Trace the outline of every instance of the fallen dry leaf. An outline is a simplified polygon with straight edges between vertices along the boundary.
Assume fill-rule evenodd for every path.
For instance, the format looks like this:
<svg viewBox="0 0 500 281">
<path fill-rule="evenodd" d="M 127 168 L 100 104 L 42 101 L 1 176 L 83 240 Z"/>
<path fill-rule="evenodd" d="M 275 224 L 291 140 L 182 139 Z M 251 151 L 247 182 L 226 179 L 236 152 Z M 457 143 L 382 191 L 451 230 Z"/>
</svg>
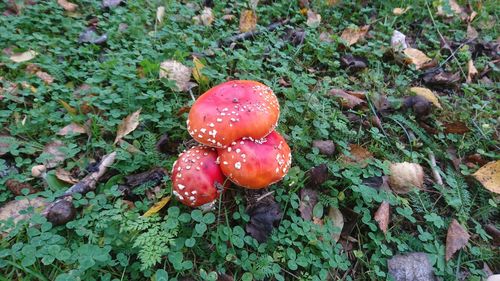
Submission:
<svg viewBox="0 0 500 281">
<path fill-rule="evenodd" d="M 365 101 L 359 98 L 354 95 L 352 95 L 343 90 L 339 89 L 332 89 L 328 94 L 329 96 L 340 97 L 342 100 L 342 106 L 351 109 L 361 104 L 365 104 Z"/>
<path fill-rule="evenodd" d="M 47 144 L 44 148 L 41 157 L 42 155 L 45 159 L 46 158 L 43 163 L 46 168 L 53 168 L 64 161 L 66 157 L 65 153 L 60 150 L 64 147 L 64 145 L 61 141 L 57 140 Z"/>
<path fill-rule="evenodd" d="M 472 59 L 468 61 L 468 71 L 466 81 L 467 83 L 471 83 L 473 78 L 478 74 L 478 71 L 474 65 L 474 63 Z"/>
<path fill-rule="evenodd" d="M 0 135 L 0 156 L 1 156 L 9 152 L 11 148 L 11 146 L 13 146 L 19 142 L 13 137 L 6 135 Z"/>
<path fill-rule="evenodd" d="M 102 2 L 102 6 L 105 8 L 114 8 L 118 6 L 123 1 L 121 0 L 103 0 Z"/>
<path fill-rule="evenodd" d="M 273 195 L 268 193 L 268 189 L 262 189 L 258 190 L 248 190 L 245 192 L 247 201 L 246 212 L 250 218 L 249 222 L 246 224 L 245 229 L 247 233 L 261 243 L 267 239 L 275 227 L 277 227 L 282 218 L 282 213 L 280 209 L 280 205 L 276 202 Z M 266 194 L 267 196 L 261 197 Z"/>
<path fill-rule="evenodd" d="M 339 228 L 339 229 L 338 233 L 333 233 L 332 237 L 335 242 L 338 242 L 339 239 L 344 225 L 344 219 L 343 215 L 339 209 L 334 207 L 330 207 L 329 210 L 327 217 L 324 219 L 328 220 L 332 220 L 334 226 Z"/>
<path fill-rule="evenodd" d="M 52 84 L 54 80 L 54 79 L 51 75 L 46 72 L 42 71 L 37 71 L 35 74 L 35 75 L 47 84 Z"/>
<path fill-rule="evenodd" d="M 432 86 L 443 87 L 457 87 L 460 81 L 460 73 L 458 72 L 453 73 L 444 71 L 442 68 L 435 68 L 429 70 L 425 72 L 422 78 L 423 82 L 428 85 Z"/>
<path fill-rule="evenodd" d="M 75 12 L 78 7 L 78 5 L 73 3 L 66 0 L 58 0 L 57 3 L 65 10 L 69 12 Z"/>
<path fill-rule="evenodd" d="M 222 15 L 222 19 L 225 21 L 231 21 L 235 19 L 236 17 L 235 15 L 231 14 L 227 14 L 223 16 Z"/>
<path fill-rule="evenodd" d="M 148 217 L 153 215 L 157 213 L 169 202 L 171 197 L 169 196 L 165 197 L 163 197 L 160 201 L 156 202 L 149 210 L 144 213 L 143 217 Z"/>
<path fill-rule="evenodd" d="M 471 26 L 470 22 L 467 27 L 467 33 L 466 31 L 467 39 L 473 40 L 472 39 L 478 38 L 479 34 L 475 28 Z"/>
<path fill-rule="evenodd" d="M 205 26 L 209 26 L 213 23 L 214 19 L 213 12 L 211 8 L 209 7 L 204 7 L 200 15 L 193 17 L 195 24 L 201 24 Z"/>
<path fill-rule="evenodd" d="M 79 124 L 75 123 L 70 123 L 70 124 L 60 129 L 58 133 L 56 134 L 64 136 L 74 134 L 83 134 L 87 133 L 87 129 L 83 126 Z"/>
<path fill-rule="evenodd" d="M 443 0 L 442 0 L 438 6 L 437 9 L 437 15 L 440 16 L 448 17 L 452 17 L 456 14 L 460 16 L 461 19 L 466 20 L 468 17 L 463 8 L 454 0 L 445 0 L 449 5 L 450 11 L 447 11 L 443 5 L 444 4 L 445 4 Z"/>
<path fill-rule="evenodd" d="M 439 101 L 437 95 L 429 89 L 421 87 L 413 87 L 409 90 L 419 96 L 423 97 L 424 98 L 436 106 L 437 108 L 442 109 L 442 106 L 441 106 Z"/>
<path fill-rule="evenodd" d="M 470 237 L 466 230 L 460 225 L 456 219 L 453 219 L 449 226 L 446 239 L 446 250 L 445 257 L 447 262 L 452 258 L 453 254 L 466 245 Z"/>
<path fill-rule="evenodd" d="M 55 174 L 57 178 L 58 179 L 62 181 L 67 183 L 74 184 L 78 183 L 79 180 L 73 177 L 70 172 L 60 168 L 58 168 Z"/>
<path fill-rule="evenodd" d="M 316 204 L 317 204 L 318 200 L 318 196 L 317 191 L 309 188 L 304 188 L 300 190 L 300 199 L 299 210 L 301 218 L 307 221 L 311 221 L 313 217 L 313 209 Z"/>
<path fill-rule="evenodd" d="M 387 261 L 389 274 L 395 281 L 407 281 L 411 280 L 426 281 L 435 281 L 437 280 L 434 274 L 434 270 L 432 265 L 426 253 L 416 252 L 403 255 L 396 255 Z"/>
<path fill-rule="evenodd" d="M 192 70 L 192 74 L 195 80 L 201 85 L 206 85 L 208 82 L 208 77 L 202 74 L 202 70 L 205 66 L 197 57 L 193 56 L 193 61 L 194 67 Z"/>
<path fill-rule="evenodd" d="M 312 187 L 317 187 L 319 186 L 328 180 L 329 175 L 328 168 L 326 164 L 320 164 L 320 165 L 312 167 L 307 173 L 308 178 L 307 185 L 309 187 L 314 188 Z"/>
<path fill-rule="evenodd" d="M 32 185 L 26 182 L 21 182 L 17 180 L 13 179 L 10 179 L 5 182 L 5 186 L 11 191 L 13 195 L 18 196 L 23 194 L 22 191 L 23 189 L 27 189 L 29 191 L 29 195 L 30 194 L 37 192 L 32 186 Z"/>
<path fill-rule="evenodd" d="M 443 123 L 445 133 L 456 134 L 464 134 L 470 131 L 466 124 L 466 123 L 459 121 L 453 121 L 455 122 L 451 122 Z"/>
<path fill-rule="evenodd" d="M 161 63 L 160 65 L 159 78 L 166 78 L 170 80 L 175 81 L 178 91 L 188 91 L 191 86 L 190 82 L 191 76 L 191 69 L 179 62 L 174 60 L 169 60 Z"/>
<path fill-rule="evenodd" d="M 335 145 L 333 141 L 331 140 L 314 140 L 313 143 L 312 147 L 314 148 L 318 148 L 319 152 L 324 155 L 331 156 L 334 154 L 335 150 Z"/>
<path fill-rule="evenodd" d="M 122 139 L 122 138 L 130 133 L 136 129 L 139 124 L 139 120 L 141 109 L 140 109 L 135 112 L 134 112 L 122 120 L 122 122 L 118 127 L 117 134 L 114 143 L 115 144 Z"/>
<path fill-rule="evenodd" d="M 374 216 L 375 221 L 377 221 L 382 232 L 385 234 L 387 230 L 390 218 L 390 206 L 388 202 L 387 201 L 383 201 L 376 212 Z"/>
<path fill-rule="evenodd" d="M 308 11 L 307 9 L 307 20 L 306 22 L 307 26 L 314 28 L 319 26 L 321 22 L 321 15 L 309 9 Z"/>
<path fill-rule="evenodd" d="M 28 61 L 36 57 L 37 53 L 35 52 L 36 51 L 31 50 L 21 53 L 17 53 L 10 56 L 10 59 L 15 62 L 18 63 Z"/>
<path fill-rule="evenodd" d="M 59 102 L 63 107 L 69 113 L 73 115 L 76 115 L 77 111 L 78 110 L 74 108 L 69 105 L 69 104 L 62 100 L 59 100 Z"/>
<path fill-rule="evenodd" d="M 357 28 L 348 28 L 343 31 L 340 38 L 347 42 L 347 46 L 350 46 L 356 43 L 365 37 L 368 31 L 370 26 L 368 25 L 364 25 L 364 26 Z"/>
<path fill-rule="evenodd" d="M 497 194 L 500 194 L 500 160 L 496 160 L 498 161 L 493 161 L 488 163 L 475 172 L 473 175 L 485 188 Z"/>
<path fill-rule="evenodd" d="M 5 221 L 11 219 L 15 223 L 16 223 L 22 220 L 27 219 L 32 215 L 22 212 L 30 207 L 34 207 L 35 211 L 41 211 L 41 209 L 47 205 L 42 197 L 37 197 L 32 199 L 24 198 L 20 200 L 16 200 L 10 201 L 3 205 L 0 209 L 0 221 Z M 9 230 L 4 231 L 9 233 Z"/>
<path fill-rule="evenodd" d="M 368 61 L 363 57 L 358 56 L 354 56 L 350 54 L 345 54 L 347 55 L 342 55 L 340 59 L 341 66 L 348 72 L 355 72 L 360 71 L 368 67 Z"/>
<path fill-rule="evenodd" d="M 397 7 L 399 8 L 394 8 L 393 10 L 393 14 L 398 16 L 403 14 L 407 12 L 411 7 L 401 8 Z"/>
<path fill-rule="evenodd" d="M 255 30 L 257 23 L 257 16 L 254 10 L 251 10 L 247 9 L 242 12 L 240 17 L 239 28 L 240 32 L 247 32 Z"/>
<path fill-rule="evenodd" d="M 123 140 L 119 140 L 118 143 L 120 146 L 120 147 L 124 149 L 128 152 L 133 154 L 138 153 L 142 153 L 142 151 L 133 145 Z"/>
<path fill-rule="evenodd" d="M 319 40 L 322 42 L 331 43 L 333 42 L 332 35 L 330 32 L 321 32 L 319 36 Z"/>
<path fill-rule="evenodd" d="M 353 164 L 358 165 L 363 168 L 367 166 L 368 165 L 368 161 L 373 158 L 373 155 L 365 148 L 359 145 L 355 144 L 351 144 L 349 145 L 350 151 L 350 155 L 342 155 L 340 159 L 344 164 L 348 165 Z"/>
<path fill-rule="evenodd" d="M 432 59 L 428 57 L 421 51 L 417 49 L 413 48 L 405 48 L 403 52 L 407 57 L 407 62 L 411 64 L 414 64 L 417 70 L 421 68 L 430 62 Z"/>
<path fill-rule="evenodd" d="M 414 187 L 419 188 L 423 188 L 424 174 L 422 167 L 418 164 L 414 163 L 402 162 L 404 163 L 392 163 L 390 166 L 389 184 L 392 190 L 397 193 L 401 194 L 405 194 L 411 191 Z"/>
</svg>

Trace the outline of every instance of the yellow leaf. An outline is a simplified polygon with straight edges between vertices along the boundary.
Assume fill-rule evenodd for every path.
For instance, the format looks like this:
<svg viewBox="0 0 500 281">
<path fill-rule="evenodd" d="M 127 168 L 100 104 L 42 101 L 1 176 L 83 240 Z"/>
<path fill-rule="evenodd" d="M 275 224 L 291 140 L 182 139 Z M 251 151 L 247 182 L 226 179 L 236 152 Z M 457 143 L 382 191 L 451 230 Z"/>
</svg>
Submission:
<svg viewBox="0 0 500 281">
<path fill-rule="evenodd" d="M 35 51 L 31 50 L 21 53 L 11 55 L 10 58 L 11 60 L 17 63 L 28 61 L 36 57 L 37 53 Z"/>
<path fill-rule="evenodd" d="M 164 196 L 161 200 L 156 203 L 145 213 L 144 213 L 143 217 L 148 217 L 153 215 L 157 213 L 169 202 L 171 197 L 169 196 L 165 197 Z"/>
<path fill-rule="evenodd" d="M 69 104 L 62 100 L 59 100 L 59 102 L 68 112 L 69 113 L 73 115 L 76 115 L 77 111 L 77 110 L 69 105 Z"/>
<path fill-rule="evenodd" d="M 365 37 L 368 31 L 369 27 L 369 25 L 365 25 L 360 28 L 348 28 L 343 31 L 341 35 L 341 38 L 345 41 L 346 41 L 348 46 L 350 46 L 354 44 Z"/>
<path fill-rule="evenodd" d="M 416 69 L 420 69 L 422 67 L 427 63 L 431 61 L 431 58 L 427 57 L 423 52 L 417 49 L 411 48 L 406 48 L 403 52 L 408 58 L 410 63 L 414 64 L 416 68 Z"/>
<path fill-rule="evenodd" d="M 486 164 L 473 174 L 474 177 L 487 189 L 497 194 L 500 194 L 500 160 L 496 160 L 498 161 L 493 161 Z"/>
<path fill-rule="evenodd" d="M 257 16 L 254 10 L 245 10 L 241 13 L 239 26 L 240 32 L 247 32 L 252 31 L 256 28 L 257 20 Z"/>
<path fill-rule="evenodd" d="M 115 144 L 120 141 L 123 137 L 127 135 L 136 129 L 139 124 L 139 118 L 141 110 L 142 109 L 139 109 L 122 120 L 122 122 L 118 127 L 117 134 L 114 143 Z"/>
<path fill-rule="evenodd" d="M 200 84 L 207 84 L 208 82 L 208 77 L 207 77 L 202 74 L 202 70 L 205 66 L 197 57 L 193 57 L 194 68 L 192 70 L 192 74 L 195 80 Z"/>
<path fill-rule="evenodd" d="M 420 96 L 426 99 L 430 102 L 434 104 L 437 108 L 442 109 L 442 106 L 441 106 L 437 96 L 430 90 L 426 88 L 420 87 L 413 87 L 409 89 L 412 92 L 419 96 Z"/>
</svg>

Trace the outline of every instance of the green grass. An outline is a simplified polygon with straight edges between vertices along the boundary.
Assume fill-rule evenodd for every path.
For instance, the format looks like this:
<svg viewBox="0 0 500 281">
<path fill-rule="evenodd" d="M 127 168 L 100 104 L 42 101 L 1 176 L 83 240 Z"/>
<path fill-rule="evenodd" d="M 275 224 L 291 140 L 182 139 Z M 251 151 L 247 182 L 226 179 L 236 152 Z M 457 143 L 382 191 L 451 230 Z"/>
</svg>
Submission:
<svg viewBox="0 0 500 281">
<path fill-rule="evenodd" d="M 39 196 L 53 198 L 65 190 L 63 183 L 31 177 L 31 167 L 43 162 L 42 152 L 44 145 L 58 139 L 66 145 L 67 160 L 58 167 L 83 173 L 88 165 L 114 149 L 118 152 L 112 176 L 100 182 L 96 190 L 73 200 L 78 209 L 76 219 L 63 226 L 53 226 L 40 215 L 34 215 L 29 222 L 17 225 L 0 243 L 0 275 L 3 280 L 87 280 L 160 280 L 167 275 L 172 281 L 191 276 L 196 280 L 216 280 L 216 272 L 225 273 L 240 280 L 337 280 L 346 275 L 347 280 L 387 280 L 387 260 L 397 254 L 419 251 L 428 253 L 437 277 L 451 281 L 465 274 L 469 280 L 481 280 L 483 263 L 499 271 L 499 251 L 483 228 L 488 223 L 499 225 L 498 214 L 499 199 L 470 176 L 478 167 L 462 165 L 455 171 L 447 149 L 453 147 L 460 158 L 477 153 L 487 161 L 498 160 L 498 69 L 485 54 L 473 58 L 477 69 L 493 68 L 487 75 L 492 83 L 465 83 L 465 76 L 453 87 L 437 90 L 443 109 L 435 111 L 424 121 L 438 129 L 436 134 L 426 132 L 412 112 L 398 109 L 402 97 L 410 95 L 409 87 L 421 85 L 421 71 L 398 63 L 390 56 L 392 30 L 399 30 L 413 40 L 412 46 L 421 50 L 451 72 L 466 71 L 472 52 L 466 45 L 456 52 L 456 59 L 448 59 L 451 52 L 441 49 L 439 32 L 451 42 L 466 42 L 467 23 L 456 16 L 446 19 L 435 15 L 437 2 L 411 1 L 412 8 L 402 16 L 393 15 L 392 8 L 409 6 L 402 1 L 345 2 L 330 8 L 325 1 L 311 1 L 311 8 L 322 15 L 319 28 L 308 27 L 296 1 L 268 1 L 257 6 L 258 28 L 264 33 L 233 47 L 219 47 L 218 42 L 237 33 L 239 13 L 249 5 L 243 1 L 215 1 L 213 26 L 194 25 L 191 18 L 198 14 L 189 5 L 175 1 L 131 1 L 112 9 L 102 9 L 100 1 L 76 1 L 79 6 L 76 14 L 68 14 L 54 1 L 41 1 L 37 5 L 23 7 L 20 15 L 0 16 L 0 48 L 10 48 L 15 52 L 34 50 L 39 54 L 29 62 L 14 64 L 5 53 L 0 56 L 0 86 L 8 81 L 18 84 L 17 91 L 0 93 L 0 134 L 15 137 L 9 153 L 0 158 L 0 171 L 13 166 L 17 169 L 0 178 L 0 205 L 15 198 L 4 184 L 10 179 L 28 182 L 40 191 Z M 280 99 L 281 111 L 279 127 L 293 151 L 292 170 L 283 181 L 270 187 L 285 216 L 266 243 L 259 243 L 243 231 L 249 217 L 245 211 L 245 194 L 239 187 L 229 191 L 215 210 L 204 214 L 173 201 L 157 215 L 147 218 L 140 217 L 155 201 L 142 193 L 130 210 L 117 190 L 125 176 L 160 166 L 170 170 L 177 154 L 160 154 L 154 145 L 166 133 L 177 152 L 182 151 L 189 136 L 185 124 L 187 113 L 177 114 L 180 109 L 193 103 L 190 94 L 174 91 L 175 83 L 158 77 L 159 63 L 172 58 L 193 67 L 192 53 L 209 55 L 200 57 L 208 84 L 192 88 L 195 97 L 227 79 L 248 79 L 261 81 L 271 87 Z M 348 250 L 330 238 L 338 230 L 328 223 L 322 227 L 301 218 L 298 212 L 300 190 L 305 186 L 309 168 L 325 163 L 331 178 L 319 187 L 322 206 L 339 208 L 347 219 L 354 220 L 353 229 L 348 235 L 357 240 Z M 368 187 L 362 180 L 387 174 L 389 162 L 420 162 L 426 174 L 426 190 L 397 195 Z M 372 101 L 366 108 L 348 110 L 327 94 L 332 88 L 365 91 L 370 98 L 385 94 L 396 109 L 380 116 L 384 129 L 348 120 L 348 113 L 368 121 L 376 110 Z M 493 1 L 472 1 L 471 5 L 478 15 L 471 24 L 479 31 L 479 41 L 491 42 L 498 38 L 498 12 Z M 472 235 L 467 246 L 446 263 L 444 257 L 447 226 L 455 217 Z M 124 139 L 142 152 L 130 154 L 123 145 L 113 146 L 116 129 L 124 117 L 141 108 L 140 126 Z M 348 151 L 349 144 L 360 144 L 375 156 L 365 168 L 344 165 L 339 158 Z M 339 36 L 346 27 L 370 24 L 369 37 L 350 47 L 344 48 Z M 78 43 L 78 37 L 92 17 L 98 19 L 97 32 L 109 36 L 105 45 Z M 391 223 L 385 236 L 372 217 L 382 201 L 389 201 L 392 209 Z M 339 60 L 346 53 L 366 58 L 369 67 L 357 73 L 346 72 Z M 57 131 L 72 122 L 90 125 L 91 136 L 58 136 Z M 444 186 L 434 185 L 427 155 L 432 150 L 442 168 Z M 312 140 L 334 140 L 338 151 L 334 157 L 323 156 L 312 145 Z M 50 86 L 25 70 L 28 63 L 34 63 L 56 80 Z M 462 120 L 470 130 L 467 134 L 446 134 L 442 123 Z M 306 35 L 303 44 L 296 46 L 284 39 L 288 29 L 303 29 Z M 270 33 L 264 27 L 286 17 L 288 24 Z M 156 23 L 156 7 L 166 6 L 164 23 Z M 170 195 L 170 181 L 166 178 L 159 195 Z M 332 42 L 320 42 L 319 33 L 332 32 Z M 226 8 L 237 17 L 232 22 L 221 19 Z M 83 83 L 91 87 L 79 95 L 74 93 Z M 60 104 L 62 100 L 77 112 L 72 113 Z M 123 22 L 129 26 L 124 32 L 118 29 Z M 90 112 L 84 114 L 82 105 L 91 106 Z M 0 4 L 0 11 L 7 9 L 5 1 Z M 279 84 L 283 77 L 291 86 Z M 349 210 L 358 216 L 347 217 Z"/>
</svg>

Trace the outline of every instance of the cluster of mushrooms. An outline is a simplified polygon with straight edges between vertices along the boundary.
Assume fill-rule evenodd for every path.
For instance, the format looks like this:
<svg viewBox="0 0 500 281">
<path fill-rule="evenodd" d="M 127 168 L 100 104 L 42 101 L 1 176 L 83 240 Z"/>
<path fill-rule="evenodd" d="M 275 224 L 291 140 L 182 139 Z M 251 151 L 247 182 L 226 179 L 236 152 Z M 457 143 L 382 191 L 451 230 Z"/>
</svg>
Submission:
<svg viewBox="0 0 500 281">
<path fill-rule="evenodd" d="M 280 111 L 278 99 L 269 87 L 259 82 L 246 80 L 237 80 L 223 83 L 211 88 L 196 100 L 190 110 L 187 122 L 187 128 L 191 136 L 200 144 L 189 149 L 180 154 L 172 169 L 172 192 L 182 204 L 193 207 L 204 206 L 212 206 L 216 200 L 221 194 L 232 182 L 239 186 L 251 189 L 257 189 L 264 188 L 282 179 L 287 173 L 291 164 L 291 151 L 284 138 L 274 130 L 277 125 Z"/>
</svg>

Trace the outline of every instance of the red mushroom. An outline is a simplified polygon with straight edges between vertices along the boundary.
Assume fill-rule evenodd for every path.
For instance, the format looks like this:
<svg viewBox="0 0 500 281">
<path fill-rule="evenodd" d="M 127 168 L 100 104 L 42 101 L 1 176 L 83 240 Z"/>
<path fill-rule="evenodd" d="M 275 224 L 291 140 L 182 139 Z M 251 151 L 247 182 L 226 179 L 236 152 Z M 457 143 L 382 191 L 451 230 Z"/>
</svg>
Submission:
<svg viewBox="0 0 500 281">
<path fill-rule="evenodd" d="M 212 88 L 199 97 L 190 109 L 187 125 L 188 131 L 193 138 L 197 141 L 208 146 L 221 148 L 226 147 L 236 140 L 246 137 L 250 137 L 254 139 L 260 139 L 272 132 L 277 124 L 279 117 L 279 103 L 277 98 L 269 87 L 259 82 L 246 80 L 238 80 L 222 83 Z"/>
<path fill-rule="evenodd" d="M 244 138 L 232 143 L 230 147 L 218 149 L 219 155 L 219 162 L 222 172 L 232 181 L 237 185 L 252 189 L 258 189 L 263 188 L 280 180 L 287 174 L 291 164 L 291 151 L 284 138 L 278 132 L 274 131 L 264 138 L 259 140 L 255 140 L 251 138 Z"/>
<path fill-rule="evenodd" d="M 172 175 L 173 193 L 184 205 L 195 207 L 214 202 L 218 198 L 220 194 L 229 184 L 216 161 L 218 156 L 216 149 L 203 146 L 196 146 L 182 153 L 174 164 L 172 170 Z"/>
</svg>

